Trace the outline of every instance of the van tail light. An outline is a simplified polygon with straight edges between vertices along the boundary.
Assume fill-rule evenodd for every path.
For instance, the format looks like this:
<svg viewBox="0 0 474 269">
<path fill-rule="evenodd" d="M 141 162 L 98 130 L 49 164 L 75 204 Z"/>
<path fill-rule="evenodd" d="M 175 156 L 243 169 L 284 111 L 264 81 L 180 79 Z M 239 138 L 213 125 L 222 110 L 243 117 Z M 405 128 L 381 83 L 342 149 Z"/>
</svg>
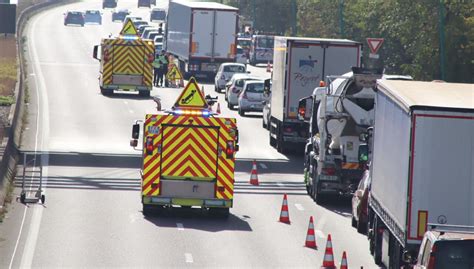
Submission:
<svg viewBox="0 0 474 269">
<path fill-rule="evenodd" d="M 326 168 L 322 168 L 322 174 L 327 175 L 335 175 L 336 171 L 335 167 L 324 167 Z"/>
<path fill-rule="evenodd" d="M 234 156 L 235 150 L 234 146 L 234 142 L 232 141 L 227 141 L 226 144 L 226 151 L 225 149 L 227 159 L 232 159 Z"/>
<path fill-rule="evenodd" d="M 146 138 L 145 148 L 146 150 L 147 155 L 152 155 L 153 153 L 154 148 L 153 143 L 153 138 L 149 136 L 149 137 Z"/>
<path fill-rule="evenodd" d="M 427 269 L 435 269 L 435 260 L 437 248 L 436 244 L 433 244 L 430 254 L 430 257 L 428 263 Z"/>
<path fill-rule="evenodd" d="M 231 86 L 231 91 L 236 94 L 240 92 L 239 91 L 234 85 L 232 88 Z"/>
</svg>

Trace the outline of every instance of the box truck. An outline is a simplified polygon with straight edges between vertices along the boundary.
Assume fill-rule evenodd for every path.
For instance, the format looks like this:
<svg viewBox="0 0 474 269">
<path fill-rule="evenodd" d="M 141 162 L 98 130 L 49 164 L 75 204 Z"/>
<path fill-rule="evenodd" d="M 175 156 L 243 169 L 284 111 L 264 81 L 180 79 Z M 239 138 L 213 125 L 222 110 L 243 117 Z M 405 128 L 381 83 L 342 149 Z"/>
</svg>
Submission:
<svg viewBox="0 0 474 269">
<path fill-rule="evenodd" d="M 400 268 L 409 256 L 415 257 L 428 226 L 432 224 L 440 224 L 474 226 L 474 88 L 472 84 L 384 80 L 378 80 L 375 104 L 375 122 L 371 142 L 373 146 L 373 158 L 370 171 L 372 179 L 369 198 L 369 228 L 370 250 L 378 264 L 383 264 L 388 268 Z"/>
<path fill-rule="evenodd" d="M 181 71 L 185 77 L 193 76 L 200 77 L 214 78 L 221 63 L 226 62 L 235 62 L 236 58 L 237 45 L 238 19 L 238 9 L 233 7 L 217 3 L 209 2 L 195 2 L 173 1 L 169 3 L 166 36 L 166 51 L 174 56 Z"/>
<path fill-rule="evenodd" d="M 354 66 L 359 67 L 361 63 L 362 44 L 358 42 L 347 40 L 310 38 L 282 37 L 277 36 L 274 40 L 274 54 L 272 80 L 271 109 L 270 122 L 270 145 L 276 147 L 279 152 L 283 152 L 290 147 L 290 143 L 298 143 L 303 146 L 308 136 L 308 124 L 298 120 L 297 113 L 299 100 L 312 94 L 313 91 L 327 75 L 341 75 L 349 71 Z"/>
</svg>

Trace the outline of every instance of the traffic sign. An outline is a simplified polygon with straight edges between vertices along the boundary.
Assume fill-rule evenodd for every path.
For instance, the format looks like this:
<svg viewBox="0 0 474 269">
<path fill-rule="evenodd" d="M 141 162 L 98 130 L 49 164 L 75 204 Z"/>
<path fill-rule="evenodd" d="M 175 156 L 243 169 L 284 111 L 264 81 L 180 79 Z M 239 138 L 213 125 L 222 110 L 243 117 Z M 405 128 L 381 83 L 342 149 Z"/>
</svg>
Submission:
<svg viewBox="0 0 474 269">
<path fill-rule="evenodd" d="M 377 52 L 380 48 L 384 41 L 384 39 L 382 38 L 367 38 L 367 42 L 369 46 L 370 50 L 372 54 L 377 54 Z"/>
<path fill-rule="evenodd" d="M 209 107 L 205 99 L 200 90 L 196 80 L 192 77 L 178 98 L 174 106 L 174 109 L 204 109 Z"/>
<path fill-rule="evenodd" d="M 138 33 L 131 19 L 127 19 L 127 20 L 124 24 L 122 29 L 120 33 L 120 35 L 138 35 Z"/>
<path fill-rule="evenodd" d="M 167 79 L 171 81 L 178 80 L 184 79 L 183 78 L 181 73 L 175 64 L 174 66 L 174 63 L 166 75 Z"/>
</svg>

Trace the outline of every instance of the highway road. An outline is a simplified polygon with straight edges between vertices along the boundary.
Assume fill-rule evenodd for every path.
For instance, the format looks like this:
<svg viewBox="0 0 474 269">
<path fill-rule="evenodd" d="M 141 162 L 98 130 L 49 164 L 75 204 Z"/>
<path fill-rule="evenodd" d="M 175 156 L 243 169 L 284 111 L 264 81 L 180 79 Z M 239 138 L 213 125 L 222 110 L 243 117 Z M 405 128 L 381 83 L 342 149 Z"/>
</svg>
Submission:
<svg viewBox="0 0 474 269">
<path fill-rule="evenodd" d="M 261 114 L 257 113 L 242 117 L 226 108 L 223 94 L 218 94 L 223 115 L 237 118 L 240 135 L 240 150 L 237 155 L 235 196 L 231 216 L 227 220 L 211 218 L 197 209 L 179 209 L 160 217 L 145 218 L 141 213 L 139 167 L 141 153 L 129 147 L 132 123 L 146 114 L 155 112 L 155 104 L 150 98 L 141 98 L 133 94 L 117 94 L 111 97 L 101 96 L 98 85 L 99 63 L 92 58 L 92 48 L 102 37 L 120 32 L 121 23 L 111 23 L 111 10 L 104 10 L 103 25 L 88 25 L 81 27 L 63 26 L 63 13 L 67 10 L 100 9 L 100 1 L 84 1 L 42 12 L 29 21 L 26 31 L 27 35 L 28 81 L 30 98 L 28 107 L 29 115 L 21 150 L 35 153 L 43 167 L 46 199 L 46 205 L 13 202 L 5 220 L 0 226 L 0 268 L 57 267 L 203 267 L 257 267 L 266 268 L 319 267 L 322 263 L 327 235 L 331 233 L 336 265 L 340 262 L 343 250 L 347 252 L 350 268 L 377 268 L 369 253 L 366 237 L 357 233 L 350 225 L 350 201 L 333 201 L 323 206 L 316 205 L 306 192 L 303 182 L 303 160 L 301 150 L 284 156 L 269 146 L 268 132 L 261 127 Z M 170 88 L 155 88 L 151 95 L 161 97 L 163 108 L 170 108 L 181 90 Z M 314 216 L 318 249 L 304 248 L 309 216 Z M 284 192 L 288 194 L 289 210 L 291 225 L 278 222 Z M 128 8 L 135 14 L 148 18 L 148 9 L 137 9 L 135 2 L 120 0 L 118 6 Z M 257 160 L 260 186 L 248 185 L 253 158 Z M 263 66 L 249 68 L 253 74 L 269 77 Z M 212 83 L 203 84 L 206 92 L 216 96 Z M 38 178 L 28 173 L 27 182 Z M 21 180 L 21 168 L 16 178 Z"/>
</svg>

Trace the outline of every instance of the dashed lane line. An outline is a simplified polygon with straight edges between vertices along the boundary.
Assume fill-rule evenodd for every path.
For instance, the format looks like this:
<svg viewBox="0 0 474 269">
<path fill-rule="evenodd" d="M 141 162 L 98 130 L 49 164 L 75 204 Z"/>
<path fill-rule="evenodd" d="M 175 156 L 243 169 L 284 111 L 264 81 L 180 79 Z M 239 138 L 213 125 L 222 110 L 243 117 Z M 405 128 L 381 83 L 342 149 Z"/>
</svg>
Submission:
<svg viewBox="0 0 474 269">
<path fill-rule="evenodd" d="M 185 254 L 185 259 L 186 263 L 193 263 L 193 257 L 191 253 L 185 253 L 184 256 Z"/>
</svg>

